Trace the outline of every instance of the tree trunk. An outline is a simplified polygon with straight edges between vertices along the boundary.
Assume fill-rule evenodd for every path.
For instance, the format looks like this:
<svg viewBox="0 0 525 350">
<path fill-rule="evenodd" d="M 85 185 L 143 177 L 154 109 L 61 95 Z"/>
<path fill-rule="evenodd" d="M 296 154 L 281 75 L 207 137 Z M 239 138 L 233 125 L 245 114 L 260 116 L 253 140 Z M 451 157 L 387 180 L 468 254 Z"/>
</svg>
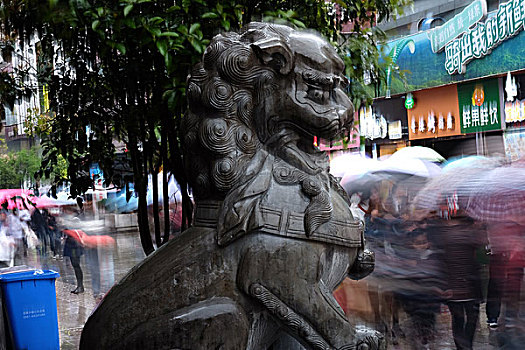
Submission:
<svg viewBox="0 0 525 350">
<path fill-rule="evenodd" d="M 143 175 L 140 155 L 137 146 L 138 139 L 130 133 L 128 149 L 130 150 L 131 159 L 132 159 L 134 179 L 135 185 L 139 195 L 138 206 L 138 215 L 139 233 L 143 249 L 145 254 L 148 255 L 152 253 L 154 249 L 150 234 L 148 222 L 146 197 L 147 185 L 147 177 Z M 146 178 L 146 182 L 144 185 L 144 178 Z"/>
<path fill-rule="evenodd" d="M 186 179 L 186 175 L 184 171 L 182 156 L 179 146 L 178 141 L 183 135 L 178 135 L 180 132 L 180 125 L 175 126 L 174 119 L 167 119 L 168 130 L 174 130 L 175 132 L 170 133 L 168 136 L 168 142 L 170 153 L 171 167 L 172 173 L 179 184 L 181 189 L 182 201 L 182 211 L 181 232 L 192 225 L 193 204 L 188 194 L 188 184 Z M 180 118 L 176 120 L 180 124 Z M 182 115 L 182 110 L 178 112 Z M 177 136 L 181 136 L 178 140 Z"/>
<path fill-rule="evenodd" d="M 168 160 L 167 137 L 167 128 L 164 122 L 161 129 L 161 150 L 163 169 L 163 196 L 164 218 L 164 231 L 163 244 L 169 240 L 170 230 L 170 210 L 169 206 L 168 175 Z"/>
<path fill-rule="evenodd" d="M 158 249 L 162 244 L 160 230 L 159 210 L 158 197 L 158 169 L 154 166 L 152 156 L 150 156 L 150 170 L 152 178 L 152 190 L 153 204 L 152 202 L 153 209 L 154 231 L 155 239 L 155 243 Z"/>
</svg>

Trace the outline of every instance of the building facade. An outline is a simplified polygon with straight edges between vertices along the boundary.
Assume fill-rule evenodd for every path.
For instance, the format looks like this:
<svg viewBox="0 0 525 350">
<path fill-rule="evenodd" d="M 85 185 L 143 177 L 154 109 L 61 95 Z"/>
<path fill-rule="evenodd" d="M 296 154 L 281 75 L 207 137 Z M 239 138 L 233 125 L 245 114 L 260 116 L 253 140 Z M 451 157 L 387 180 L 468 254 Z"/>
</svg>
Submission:
<svg viewBox="0 0 525 350">
<path fill-rule="evenodd" d="M 378 100 L 385 98 L 400 98 L 405 100 L 409 127 L 409 144 L 433 147 L 445 157 L 471 155 L 509 155 L 510 149 L 516 150 L 516 141 L 521 139 L 521 121 L 513 121 L 514 133 L 507 132 L 506 118 L 519 119 L 521 105 L 518 96 L 507 97 L 506 86 L 521 91 L 521 77 L 525 71 L 525 7 L 522 1 L 500 1 L 475 0 L 471 1 L 445 1 L 439 2 L 415 1 L 413 11 L 394 23 L 386 23 L 379 25 L 395 38 L 387 44 L 385 51 L 393 63 L 387 71 L 387 82 L 379 88 Z M 406 71 L 404 80 L 397 72 Z"/>
</svg>

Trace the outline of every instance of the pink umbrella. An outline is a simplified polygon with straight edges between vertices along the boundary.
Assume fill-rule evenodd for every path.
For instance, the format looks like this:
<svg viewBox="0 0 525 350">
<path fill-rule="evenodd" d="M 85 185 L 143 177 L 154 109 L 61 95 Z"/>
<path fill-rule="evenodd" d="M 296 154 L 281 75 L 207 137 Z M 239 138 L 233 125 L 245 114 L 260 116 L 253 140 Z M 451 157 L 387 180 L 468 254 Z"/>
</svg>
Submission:
<svg viewBox="0 0 525 350">
<path fill-rule="evenodd" d="M 0 192 L 0 205 L 9 209 L 15 209 L 13 208 L 23 209 L 30 208 L 33 201 L 32 198 L 35 198 L 31 190 L 17 189 L 2 189 Z"/>
<path fill-rule="evenodd" d="M 43 197 L 34 197 L 32 198 L 34 203 L 37 208 L 42 208 L 57 207 L 63 205 L 69 205 L 72 203 L 64 203 L 58 200 L 45 196 L 41 196 Z"/>
<path fill-rule="evenodd" d="M 69 205 L 73 204 L 69 201 L 65 202 L 61 201 L 45 196 L 40 197 L 36 197 L 31 190 L 17 189 L 2 189 L 0 192 L 0 205 L 5 206 L 10 210 L 15 208 L 22 209 L 30 209 L 33 207 L 41 208 L 45 208 L 56 207 L 64 205 Z"/>
</svg>

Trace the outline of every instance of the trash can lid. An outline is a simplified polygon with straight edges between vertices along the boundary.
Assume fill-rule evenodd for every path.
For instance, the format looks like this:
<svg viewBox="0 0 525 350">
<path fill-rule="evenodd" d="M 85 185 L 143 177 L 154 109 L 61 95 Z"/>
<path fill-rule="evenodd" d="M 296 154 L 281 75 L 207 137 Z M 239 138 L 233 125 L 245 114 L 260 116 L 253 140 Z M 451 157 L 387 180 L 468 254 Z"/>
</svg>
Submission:
<svg viewBox="0 0 525 350">
<path fill-rule="evenodd" d="M 57 278 L 60 276 L 58 272 L 51 270 L 46 270 L 36 269 L 38 270 L 33 270 L 18 272 L 16 272 L 0 275 L 0 282 L 6 282 L 26 280 L 45 279 Z"/>
</svg>

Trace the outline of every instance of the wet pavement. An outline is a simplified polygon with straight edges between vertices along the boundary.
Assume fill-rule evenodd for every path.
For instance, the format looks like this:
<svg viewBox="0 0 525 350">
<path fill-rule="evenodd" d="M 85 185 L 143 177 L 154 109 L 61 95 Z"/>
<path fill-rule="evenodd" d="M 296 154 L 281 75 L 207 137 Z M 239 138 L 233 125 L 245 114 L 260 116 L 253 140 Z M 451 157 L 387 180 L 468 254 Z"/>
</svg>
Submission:
<svg viewBox="0 0 525 350">
<path fill-rule="evenodd" d="M 50 260 L 49 267 L 58 270 L 61 276 L 56 282 L 57 300 L 59 311 L 59 322 L 61 349 L 78 349 L 81 334 L 83 326 L 98 302 L 93 295 L 91 285 L 91 274 L 84 255 L 81 261 L 81 265 L 84 272 L 85 293 L 76 295 L 71 293 L 75 286 L 75 278 L 72 267 L 68 259 L 60 260 Z M 114 268 L 114 278 L 116 282 L 121 278 L 135 265 L 145 258 L 137 231 L 110 235 L 116 240 L 116 246 L 113 252 Z M 455 349 L 452 335 L 450 314 L 444 304 L 437 318 L 436 335 L 435 340 L 428 349 Z M 496 342 L 496 335 L 503 330 L 489 330 L 486 324 L 485 311 L 485 304 L 481 304 L 480 317 L 474 343 L 474 349 L 485 350 L 497 349 Z M 408 339 L 399 337 L 399 344 L 393 345 L 390 338 L 388 349 L 404 350 L 411 349 Z M 409 323 L 405 314 L 401 311 L 400 324 L 405 333 L 409 333 Z"/>
<path fill-rule="evenodd" d="M 78 349 L 82 329 L 87 319 L 95 307 L 98 301 L 93 294 L 91 271 L 85 254 L 81 259 L 81 265 L 84 275 L 84 280 L 85 292 L 81 294 L 74 294 L 70 292 L 76 288 L 76 281 L 73 269 L 68 258 L 60 259 L 48 259 L 48 268 L 58 271 L 60 275 L 56 282 L 58 313 L 61 349 L 65 350 L 70 349 Z M 114 250 L 112 251 L 114 280 L 117 281 L 123 277 L 131 268 L 145 258 L 141 245 L 138 232 L 134 231 L 130 232 L 111 234 L 109 235 L 115 239 L 116 244 Z M 102 270 L 101 277 L 110 272 Z"/>
<path fill-rule="evenodd" d="M 92 278 L 86 255 L 82 255 L 81 266 L 84 273 L 84 280 L 85 292 L 77 295 L 70 292 L 76 288 L 75 276 L 69 259 L 54 259 L 50 258 L 45 261 L 42 267 L 52 269 L 60 273 L 60 278 L 57 279 L 56 284 L 61 350 L 78 349 L 82 328 L 98 301 L 93 294 L 92 283 Z M 115 239 L 116 245 L 111 254 L 113 258 L 113 275 L 115 282 L 120 279 L 135 265 L 145 258 L 137 231 L 130 232 L 109 234 Z M 450 315 L 447 308 L 443 306 L 437 318 L 437 334 L 435 340 L 428 349 L 455 349 L 452 336 Z M 480 312 L 480 319 L 474 342 L 474 348 L 483 350 L 496 349 L 496 336 L 501 330 L 489 330 L 486 324 L 484 304 L 482 304 Z M 408 339 L 399 337 L 399 344 L 393 345 L 390 338 L 388 348 L 398 350 L 411 349 Z M 409 333 L 409 323 L 405 314 L 401 312 L 400 319 L 401 327 L 405 333 Z M 35 264 L 35 256 L 28 256 L 28 265 Z M 103 270 L 102 275 L 108 272 Z"/>
</svg>

